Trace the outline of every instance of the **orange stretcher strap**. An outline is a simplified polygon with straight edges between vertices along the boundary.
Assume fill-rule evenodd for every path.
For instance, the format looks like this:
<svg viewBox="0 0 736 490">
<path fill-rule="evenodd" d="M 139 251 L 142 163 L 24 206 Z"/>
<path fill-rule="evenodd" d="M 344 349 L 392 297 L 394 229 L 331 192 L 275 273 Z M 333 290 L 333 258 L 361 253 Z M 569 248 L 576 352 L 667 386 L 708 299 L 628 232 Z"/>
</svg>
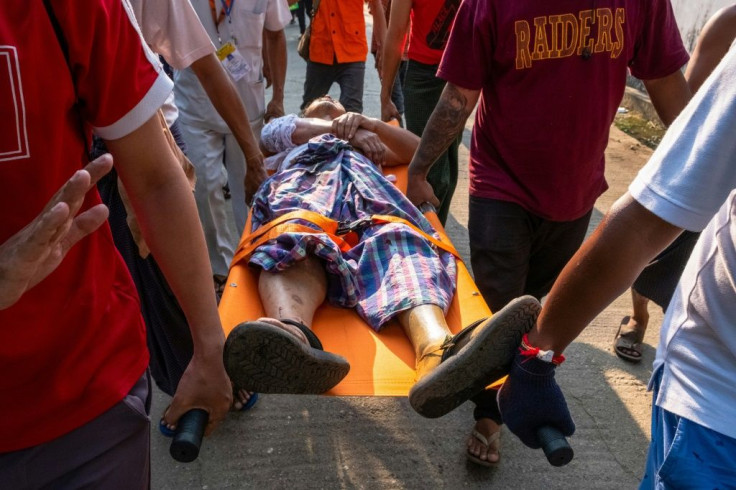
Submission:
<svg viewBox="0 0 736 490">
<path fill-rule="evenodd" d="M 344 226 L 332 219 L 311 211 L 303 210 L 297 210 L 285 214 L 263 225 L 259 229 L 243 238 L 233 259 L 232 265 L 246 259 L 260 246 L 269 241 L 277 238 L 282 234 L 291 232 L 302 233 L 325 233 L 337 244 L 341 251 L 346 252 L 356 245 L 359 239 L 352 226 L 371 226 L 389 223 L 396 223 L 408 226 L 438 248 L 454 255 L 458 260 L 462 260 L 458 252 L 450 243 L 441 241 L 426 233 L 407 220 L 402 218 L 388 215 L 374 215 L 364 220 L 358 220 Z M 319 228 L 318 230 L 308 226 L 289 222 L 297 219 L 309 222 Z"/>
<path fill-rule="evenodd" d="M 439 240 L 428 234 L 410 222 L 402 218 L 389 215 L 372 215 L 371 218 L 374 223 L 399 223 L 408 226 L 435 246 L 455 256 L 457 260 L 462 260 L 460 255 L 451 243 Z"/>
</svg>

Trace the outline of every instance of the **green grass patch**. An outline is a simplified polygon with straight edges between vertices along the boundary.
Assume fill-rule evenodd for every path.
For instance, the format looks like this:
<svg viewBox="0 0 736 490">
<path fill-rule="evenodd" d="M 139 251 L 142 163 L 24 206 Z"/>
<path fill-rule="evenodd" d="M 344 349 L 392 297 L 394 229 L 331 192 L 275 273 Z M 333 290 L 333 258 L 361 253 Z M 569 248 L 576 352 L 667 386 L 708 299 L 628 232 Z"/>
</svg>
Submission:
<svg viewBox="0 0 736 490">
<path fill-rule="evenodd" d="M 665 133 L 665 130 L 658 121 L 654 122 L 647 119 L 637 112 L 630 111 L 622 114 L 617 114 L 614 120 L 614 124 L 622 131 L 633 137 L 643 144 L 652 149 L 656 149 Z"/>
</svg>

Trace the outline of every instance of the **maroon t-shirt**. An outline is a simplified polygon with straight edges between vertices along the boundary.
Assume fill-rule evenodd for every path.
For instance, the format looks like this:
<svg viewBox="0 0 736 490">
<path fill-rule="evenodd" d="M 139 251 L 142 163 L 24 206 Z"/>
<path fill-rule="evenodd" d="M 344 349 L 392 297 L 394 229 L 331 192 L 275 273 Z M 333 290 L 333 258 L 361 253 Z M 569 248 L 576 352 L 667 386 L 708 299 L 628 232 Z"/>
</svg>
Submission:
<svg viewBox="0 0 736 490">
<path fill-rule="evenodd" d="M 610 127 L 623 94 L 628 67 L 635 77 L 645 80 L 666 77 L 681 68 L 688 60 L 669 0 L 611 0 L 538 2 L 497 0 L 463 0 L 437 75 L 462 88 L 482 91 L 474 125 L 470 161 L 470 195 L 515 202 L 534 214 L 550 220 L 565 221 L 579 218 L 590 210 L 598 196 L 607 189 L 604 173 L 604 155 Z"/>
</svg>

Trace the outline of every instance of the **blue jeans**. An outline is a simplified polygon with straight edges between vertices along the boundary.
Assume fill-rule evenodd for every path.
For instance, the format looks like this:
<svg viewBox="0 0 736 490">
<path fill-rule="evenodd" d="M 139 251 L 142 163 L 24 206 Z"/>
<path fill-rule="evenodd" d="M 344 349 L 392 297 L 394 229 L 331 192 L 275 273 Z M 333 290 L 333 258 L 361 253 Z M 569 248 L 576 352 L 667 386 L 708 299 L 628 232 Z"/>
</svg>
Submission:
<svg viewBox="0 0 736 490">
<path fill-rule="evenodd" d="M 736 488 L 736 440 L 667 411 L 653 404 L 652 410 L 651 439 L 644 475 L 640 484 L 640 490 L 688 489 L 717 489 Z M 662 379 L 662 367 L 653 376 L 653 399 L 656 400 Z"/>
<path fill-rule="evenodd" d="M 308 61 L 304 89 L 303 102 L 300 109 L 304 110 L 310 102 L 327 94 L 333 83 L 338 83 L 340 90 L 340 102 L 348 112 L 363 113 L 363 96 L 365 72 L 365 62 L 335 63 L 330 65 Z"/>
</svg>

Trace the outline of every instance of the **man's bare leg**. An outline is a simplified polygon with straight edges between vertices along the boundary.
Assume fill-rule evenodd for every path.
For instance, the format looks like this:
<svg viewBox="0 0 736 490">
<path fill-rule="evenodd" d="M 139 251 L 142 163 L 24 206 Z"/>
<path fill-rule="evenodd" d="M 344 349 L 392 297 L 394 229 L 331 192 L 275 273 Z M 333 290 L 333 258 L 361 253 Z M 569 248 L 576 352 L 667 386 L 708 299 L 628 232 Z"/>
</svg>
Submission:
<svg viewBox="0 0 736 490">
<path fill-rule="evenodd" d="M 439 364 L 439 356 L 432 353 L 438 351 L 447 338 L 452 336 L 442 311 L 438 306 L 429 304 L 412 308 L 399 313 L 397 318 L 415 351 L 417 376 L 419 379 Z"/>
<path fill-rule="evenodd" d="M 398 320 L 414 348 L 417 361 L 417 376 L 420 378 L 439 364 L 439 358 L 432 355 L 444 343 L 447 338 L 452 336 L 441 309 L 434 305 L 423 305 L 418 307 L 406 310 L 398 315 Z M 471 434 L 467 442 L 467 452 L 479 459 L 493 464 L 499 461 L 499 446 L 498 441 L 494 441 L 487 445 Z M 490 419 L 482 418 L 476 422 L 474 429 L 489 441 L 495 433 L 499 432 L 500 426 Z"/>
<path fill-rule="evenodd" d="M 641 344 L 648 324 L 649 318 L 648 307 L 649 299 L 637 292 L 632 288 L 631 290 L 633 311 L 625 325 L 621 325 L 614 342 L 614 349 L 617 355 L 627 360 L 634 362 L 641 360 L 642 353 Z"/>
<path fill-rule="evenodd" d="M 258 320 L 284 329 L 304 342 L 308 343 L 304 335 L 297 327 L 277 321 L 282 318 L 289 318 L 310 326 L 316 309 L 324 300 L 326 292 L 326 278 L 324 270 L 318 259 L 310 257 L 281 272 L 275 273 L 263 271 L 259 277 L 259 292 L 267 316 Z M 236 394 L 233 406 L 234 410 L 239 410 L 249 401 L 251 393 L 245 390 L 239 389 Z"/>
<path fill-rule="evenodd" d="M 642 339 L 648 325 L 649 318 L 648 307 L 649 299 L 636 292 L 632 287 L 631 291 L 632 297 L 633 313 L 629 322 L 628 328 L 637 332 L 640 339 Z"/>
<path fill-rule="evenodd" d="M 330 390 L 349 373 L 350 366 L 347 360 L 336 354 L 324 351 L 320 341 L 310 330 L 316 309 L 322 304 L 326 296 L 327 286 L 326 274 L 321 262 L 315 258 L 308 258 L 283 271 L 273 273 L 263 272 L 259 280 L 259 292 L 267 316 L 255 321 L 245 322 L 235 327 L 229 334 L 225 345 L 224 362 L 229 375 L 238 386 L 254 391 L 265 393 L 317 394 Z"/>
<path fill-rule="evenodd" d="M 327 288 L 327 279 L 323 264 L 319 259 L 310 256 L 283 271 L 275 272 L 262 271 L 259 278 L 259 293 L 267 316 L 258 320 L 273 324 L 288 331 L 304 342 L 308 343 L 303 333 L 298 328 L 278 321 L 282 319 L 289 319 L 297 321 L 311 328 L 315 311 L 325 301 Z"/>
</svg>

